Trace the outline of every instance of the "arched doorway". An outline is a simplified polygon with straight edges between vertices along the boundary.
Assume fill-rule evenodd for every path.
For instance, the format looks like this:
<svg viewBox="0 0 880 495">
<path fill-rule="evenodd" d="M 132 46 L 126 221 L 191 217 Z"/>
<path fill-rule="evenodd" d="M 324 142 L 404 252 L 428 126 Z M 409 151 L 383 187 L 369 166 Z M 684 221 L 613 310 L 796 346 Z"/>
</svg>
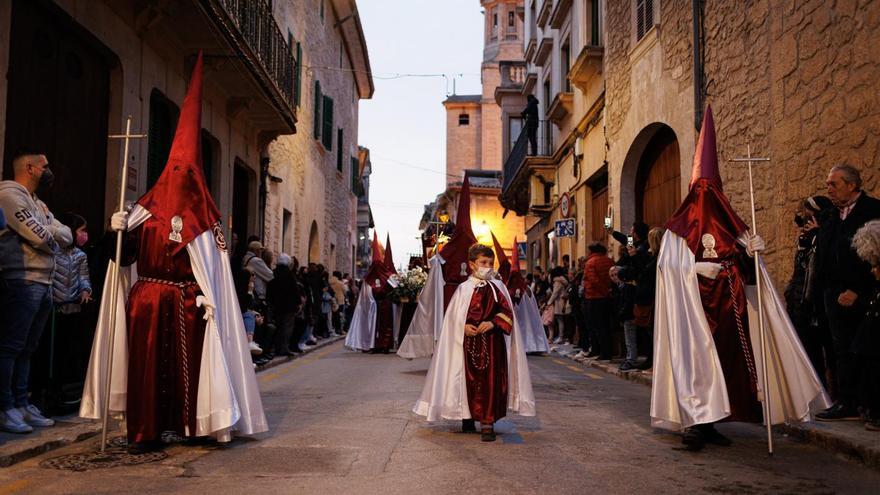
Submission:
<svg viewBox="0 0 880 495">
<path fill-rule="evenodd" d="M 681 199 L 681 160 L 677 137 L 672 128 L 662 123 L 654 123 L 647 126 L 636 136 L 627 154 L 621 174 L 621 227 L 627 230 L 633 221 L 643 221 L 652 227 L 664 225 L 680 205 Z"/>
<path fill-rule="evenodd" d="M 308 249 L 308 263 L 320 263 L 320 248 L 319 235 L 317 223 L 313 221 L 310 229 Z"/>
<path fill-rule="evenodd" d="M 635 187 L 636 209 L 636 219 L 644 222 L 651 226 L 663 226 L 673 214 L 679 206 L 681 201 L 680 172 L 680 157 L 677 139 L 671 128 L 663 125 L 652 138 L 642 155 L 637 174 Z"/>
</svg>

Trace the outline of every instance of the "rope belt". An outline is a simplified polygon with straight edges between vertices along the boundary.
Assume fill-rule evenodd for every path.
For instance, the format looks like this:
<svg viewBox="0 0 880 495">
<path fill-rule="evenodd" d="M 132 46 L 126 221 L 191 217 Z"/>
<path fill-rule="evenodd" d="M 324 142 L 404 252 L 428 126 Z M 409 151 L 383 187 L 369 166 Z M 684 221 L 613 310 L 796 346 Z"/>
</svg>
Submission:
<svg viewBox="0 0 880 495">
<path fill-rule="evenodd" d="M 138 282 L 152 283 L 171 286 L 179 289 L 178 304 L 178 322 L 180 330 L 178 337 L 183 370 L 184 394 L 184 415 L 186 419 L 186 424 L 189 425 L 190 410 L 189 393 L 190 385 L 189 380 L 188 359 L 188 355 L 186 343 L 185 300 L 185 290 L 191 287 L 198 286 L 197 282 L 193 281 L 174 281 L 159 279 L 148 277 L 139 277 Z"/>
<path fill-rule="evenodd" d="M 743 320 L 743 311 L 740 307 L 738 299 L 736 296 L 736 290 L 742 286 L 739 277 L 728 276 L 727 278 L 730 296 L 732 300 L 740 345 L 748 368 L 751 388 L 753 392 L 757 392 L 757 376 L 756 367 L 749 343 L 750 339 L 746 334 L 746 330 Z M 729 269 L 734 263 L 730 261 L 726 261 L 721 264 L 725 270 Z"/>
</svg>

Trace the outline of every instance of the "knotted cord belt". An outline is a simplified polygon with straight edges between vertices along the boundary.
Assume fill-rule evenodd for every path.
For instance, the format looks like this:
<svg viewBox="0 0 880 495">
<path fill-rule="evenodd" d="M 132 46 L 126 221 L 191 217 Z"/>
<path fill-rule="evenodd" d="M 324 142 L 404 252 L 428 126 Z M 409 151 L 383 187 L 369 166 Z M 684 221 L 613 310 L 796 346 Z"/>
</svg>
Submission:
<svg viewBox="0 0 880 495">
<path fill-rule="evenodd" d="M 735 289 L 741 286 L 741 281 L 739 277 L 734 277 L 729 274 L 727 278 L 729 290 L 734 309 L 735 320 L 737 327 L 740 343 L 750 376 L 750 384 L 753 392 L 757 392 L 757 378 L 756 367 L 749 343 L 750 338 L 746 335 L 746 331 L 743 323 L 741 310 Z M 728 260 L 721 263 L 725 270 L 731 267 L 734 263 Z M 769 392 L 765 391 L 765 394 Z"/>
<path fill-rule="evenodd" d="M 190 387 L 189 380 L 188 357 L 186 342 L 185 301 L 185 293 L 186 289 L 199 285 L 194 281 L 172 281 L 147 277 L 139 277 L 138 282 L 152 283 L 171 286 L 179 289 L 178 306 L 178 321 L 180 329 L 178 337 L 183 369 L 184 393 L 184 415 L 188 425 L 190 414 L 189 391 Z"/>
</svg>

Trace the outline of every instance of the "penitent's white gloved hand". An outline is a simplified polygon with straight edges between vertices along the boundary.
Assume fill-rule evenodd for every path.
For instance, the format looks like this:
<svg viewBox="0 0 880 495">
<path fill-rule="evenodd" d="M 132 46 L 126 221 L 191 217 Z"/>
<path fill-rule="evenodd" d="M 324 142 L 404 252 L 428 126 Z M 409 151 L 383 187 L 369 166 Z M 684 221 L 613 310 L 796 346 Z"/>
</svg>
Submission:
<svg viewBox="0 0 880 495">
<path fill-rule="evenodd" d="M 718 275 L 723 268 L 721 264 L 709 262 L 698 262 L 694 264 L 697 274 L 708 278 L 714 280 Z"/>
<path fill-rule="evenodd" d="M 114 213 L 111 217 L 110 222 L 110 226 L 113 231 L 118 232 L 127 230 L 127 223 L 128 213 L 124 211 Z"/>
<path fill-rule="evenodd" d="M 755 253 L 765 250 L 766 247 L 765 242 L 761 236 L 757 235 L 753 235 L 748 238 L 745 248 L 746 246 L 747 253 L 750 257 L 754 257 Z"/>
</svg>

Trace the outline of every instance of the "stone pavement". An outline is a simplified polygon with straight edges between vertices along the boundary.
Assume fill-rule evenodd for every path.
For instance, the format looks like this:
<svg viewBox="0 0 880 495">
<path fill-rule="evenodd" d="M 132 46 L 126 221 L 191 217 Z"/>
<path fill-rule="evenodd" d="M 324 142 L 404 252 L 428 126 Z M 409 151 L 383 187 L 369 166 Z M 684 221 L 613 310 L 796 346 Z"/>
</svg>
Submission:
<svg viewBox="0 0 880 495">
<path fill-rule="evenodd" d="M 0 467 L 7 467 L 19 462 L 62 447 L 85 440 L 101 433 L 101 422 L 79 418 L 76 414 L 52 418 L 56 420 L 56 426 L 49 428 L 35 428 L 33 433 L 22 435 L 4 432 L 0 432 Z M 265 365 L 258 368 L 257 374 L 306 355 L 344 338 L 336 336 L 330 338 L 320 340 L 315 347 L 302 354 L 286 357 L 277 357 Z"/>
<path fill-rule="evenodd" d="M 812 443 L 824 449 L 845 455 L 880 471 L 880 433 L 867 431 L 862 421 L 851 421 L 829 422 L 812 421 L 807 423 L 788 423 L 774 427 L 774 432 L 802 441 Z M 646 385 L 650 387 L 652 383 L 652 371 L 619 372 L 620 360 L 602 361 L 574 357 L 580 350 L 568 345 L 551 345 L 551 355 L 556 354 L 623 379 Z"/>
</svg>

